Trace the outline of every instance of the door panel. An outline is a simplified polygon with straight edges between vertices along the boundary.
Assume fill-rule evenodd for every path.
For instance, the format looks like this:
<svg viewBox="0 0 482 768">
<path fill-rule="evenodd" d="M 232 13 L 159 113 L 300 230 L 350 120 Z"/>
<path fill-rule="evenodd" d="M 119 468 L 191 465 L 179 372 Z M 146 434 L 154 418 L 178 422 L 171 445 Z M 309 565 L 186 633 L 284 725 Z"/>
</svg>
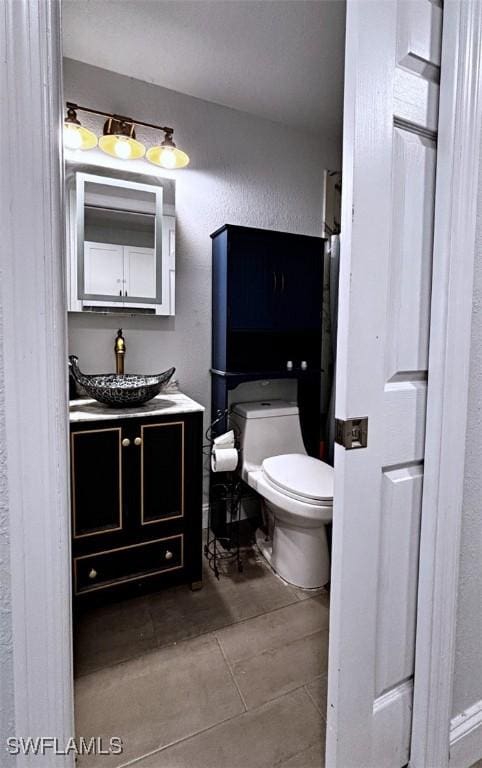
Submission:
<svg viewBox="0 0 482 768">
<path fill-rule="evenodd" d="M 184 485 L 185 459 L 184 422 L 171 422 L 167 423 L 143 425 L 140 431 L 141 444 L 139 446 L 141 453 L 140 462 L 141 492 L 141 524 L 146 525 L 161 522 L 168 519 L 179 518 L 184 515 Z"/>
<path fill-rule="evenodd" d="M 413 673 L 417 582 L 413 575 L 417 574 L 423 470 L 422 463 L 397 469 L 387 469 L 382 474 L 382 505 L 384 512 L 381 522 L 381 554 L 378 599 L 377 637 L 381 639 L 377 653 L 375 692 L 377 697 L 396 686 L 399 682 L 411 677 Z"/>
<path fill-rule="evenodd" d="M 72 530 L 74 539 L 97 534 L 109 533 L 123 528 L 123 515 L 122 486 L 123 482 L 121 437 L 122 433 L 120 428 L 108 428 L 72 432 L 71 437 L 72 512 Z"/>
<path fill-rule="evenodd" d="M 336 392 L 336 415 L 340 419 L 368 416 L 368 447 L 350 452 L 336 444 L 327 743 L 327 767 L 332 768 L 400 768 L 409 761 L 420 518 L 422 494 L 433 237 L 434 189 L 441 23 L 441 8 L 430 0 L 349 0 L 347 7 L 341 255 Z"/>
<path fill-rule="evenodd" d="M 156 254 L 155 249 L 124 246 L 125 291 L 128 297 L 149 298 L 156 299 Z"/>
<path fill-rule="evenodd" d="M 436 147 L 434 140 L 395 127 L 393 139 L 393 159 L 392 234 L 391 255 L 389 267 L 389 294 L 387 324 L 387 380 L 394 378 L 396 374 L 427 370 L 432 261 Z"/>
<path fill-rule="evenodd" d="M 228 298 L 229 328 L 234 331 L 255 330 L 273 330 L 275 326 L 274 309 L 274 296 L 280 286 L 280 278 L 273 263 L 271 242 L 272 238 L 271 233 L 248 231 L 239 232 L 233 231 L 230 236 L 228 263 L 228 284 L 230 288 Z"/>
<path fill-rule="evenodd" d="M 89 242 L 85 241 L 84 246 L 84 266 L 85 282 L 84 291 L 86 295 L 113 296 L 119 296 L 123 288 L 124 269 L 123 264 L 123 247 L 118 245 Z"/>
<path fill-rule="evenodd" d="M 275 295 L 276 326 L 281 330 L 295 331 L 313 329 L 319 329 L 321 322 L 323 256 L 321 241 L 311 242 L 309 238 L 305 239 L 301 248 L 299 238 L 289 238 L 285 235 L 280 240 L 280 246 L 276 250 L 274 261 L 277 265 L 278 281 L 278 289 Z"/>
</svg>

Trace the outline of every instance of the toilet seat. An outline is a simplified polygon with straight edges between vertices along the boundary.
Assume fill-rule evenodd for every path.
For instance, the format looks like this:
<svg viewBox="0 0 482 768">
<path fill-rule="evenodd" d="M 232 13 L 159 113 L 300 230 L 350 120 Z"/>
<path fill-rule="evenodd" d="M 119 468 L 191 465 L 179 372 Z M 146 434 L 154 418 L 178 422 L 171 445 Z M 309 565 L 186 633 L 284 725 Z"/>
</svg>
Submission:
<svg viewBox="0 0 482 768">
<path fill-rule="evenodd" d="M 302 454 L 284 454 L 267 458 L 262 462 L 262 471 L 267 481 L 280 493 L 303 503 L 325 507 L 332 506 L 333 498 L 334 471 L 332 467 L 318 459 Z"/>
</svg>

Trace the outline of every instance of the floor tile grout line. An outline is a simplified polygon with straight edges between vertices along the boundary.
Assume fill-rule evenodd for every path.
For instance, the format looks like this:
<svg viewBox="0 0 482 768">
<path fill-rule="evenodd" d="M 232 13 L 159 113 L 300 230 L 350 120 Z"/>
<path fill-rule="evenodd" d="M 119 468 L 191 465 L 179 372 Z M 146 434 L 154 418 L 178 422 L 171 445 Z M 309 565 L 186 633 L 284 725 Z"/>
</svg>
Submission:
<svg viewBox="0 0 482 768">
<path fill-rule="evenodd" d="M 144 759 L 153 755 L 158 754 L 170 748 L 208 732 L 222 725 L 224 725 L 241 717 L 248 713 L 253 714 L 259 709 L 302 690 L 306 693 L 304 689 L 306 684 L 304 684 L 298 687 L 282 693 L 269 700 L 247 710 L 236 714 L 181 738 L 177 739 L 147 753 L 137 756 L 126 762 L 115 766 L 115 768 L 129 768 Z M 305 749 L 309 749 L 314 744 L 308 744 L 301 752 Z"/>
<path fill-rule="evenodd" d="M 315 629 L 288 641 L 283 641 L 280 646 L 266 648 L 258 652 L 235 660 L 232 664 L 240 664 L 245 663 L 255 658 L 270 655 L 275 651 L 281 650 L 280 649 L 299 642 L 318 634 L 322 635 L 329 632 L 329 627 L 319 629 Z M 316 678 L 320 677 L 327 674 L 327 669 L 317 674 Z M 216 635 L 216 631 L 213 631 L 213 634 L 219 642 L 219 640 Z"/>
<path fill-rule="evenodd" d="M 286 757 L 284 757 L 273 765 L 272 768 L 278 768 L 283 765 L 286 761 L 291 760 L 301 755 L 305 752 L 309 750 L 316 745 L 316 742 L 313 742 L 302 749 Z M 325 746 L 326 744 L 326 737 L 322 745 Z"/>
<path fill-rule="evenodd" d="M 322 717 L 322 718 L 326 723 L 326 715 L 324 715 L 319 705 L 309 690 L 308 686 L 315 681 L 310 681 L 310 683 L 306 683 L 302 686 L 310 700 L 311 700 L 313 704 Z M 320 677 L 323 676 L 322 674 Z"/>
<path fill-rule="evenodd" d="M 246 623 L 255 619 L 270 615 L 291 607 L 295 605 L 306 604 L 315 597 L 302 600 L 296 600 L 293 602 L 283 606 L 280 606 L 274 609 L 258 614 L 243 619 L 238 622 L 233 622 L 232 624 L 209 631 L 213 633 L 213 634 L 222 631 L 231 627 L 238 626 Z M 315 632 L 327 630 L 330 628 L 326 627 L 321 630 L 315 630 Z"/>
<path fill-rule="evenodd" d="M 248 708 L 244 697 L 236 679 L 230 662 L 227 657 L 221 644 L 217 636 L 214 636 L 217 644 L 219 648 L 225 662 L 227 666 L 232 680 L 236 688 L 244 708 L 245 712 L 247 712 Z"/>
<path fill-rule="evenodd" d="M 212 724 L 206 727 L 178 739 L 176 739 L 164 745 L 149 752 L 133 758 L 125 763 L 120 764 L 115 768 L 126 768 L 137 763 L 142 760 L 153 755 L 158 754 L 172 747 L 194 738 L 207 732 L 217 727 L 225 724 L 245 714 L 245 712 L 241 712 Z"/>
</svg>

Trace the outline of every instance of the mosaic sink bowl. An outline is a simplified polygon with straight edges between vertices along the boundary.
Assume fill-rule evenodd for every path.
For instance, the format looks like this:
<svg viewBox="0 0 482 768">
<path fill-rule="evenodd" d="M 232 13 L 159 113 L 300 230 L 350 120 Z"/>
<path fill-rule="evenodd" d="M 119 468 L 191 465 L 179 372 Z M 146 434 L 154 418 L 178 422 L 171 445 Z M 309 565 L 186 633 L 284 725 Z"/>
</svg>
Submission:
<svg viewBox="0 0 482 768">
<path fill-rule="evenodd" d="M 108 406 L 120 408 L 141 405 L 154 398 L 169 381 L 175 372 L 175 368 L 173 367 L 160 374 L 152 375 L 124 374 L 102 374 L 88 375 L 81 372 L 78 366 L 78 358 L 72 354 L 69 358 L 70 371 L 76 383 L 82 387 L 90 397 Z"/>
</svg>

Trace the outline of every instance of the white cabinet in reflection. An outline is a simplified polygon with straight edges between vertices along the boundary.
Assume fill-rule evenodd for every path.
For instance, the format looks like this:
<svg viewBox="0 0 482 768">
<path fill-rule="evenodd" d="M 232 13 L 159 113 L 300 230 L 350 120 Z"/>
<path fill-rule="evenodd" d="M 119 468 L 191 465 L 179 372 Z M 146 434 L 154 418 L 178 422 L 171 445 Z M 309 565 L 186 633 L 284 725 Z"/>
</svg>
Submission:
<svg viewBox="0 0 482 768">
<path fill-rule="evenodd" d="M 123 300 L 117 304 L 129 307 L 128 299 L 136 297 L 135 302 L 141 297 L 144 301 L 156 300 L 157 285 L 156 280 L 157 267 L 155 249 L 148 248 L 84 241 L 84 284 L 86 295 L 104 300 L 109 297 L 119 297 Z"/>
<path fill-rule="evenodd" d="M 68 307 L 69 311 L 140 312 L 162 315 L 173 315 L 175 311 L 175 223 L 173 197 L 174 182 L 160 179 L 158 184 L 147 184 L 137 181 L 75 171 L 68 176 Z M 167 190 L 172 194 L 172 202 L 166 202 L 161 181 L 168 185 Z"/>
<path fill-rule="evenodd" d="M 130 246 L 124 246 L 124 285 L 125 295 L 143 296 L 149 298 L 155 298 L 156 294 L 156 263 L 155 252 L 153 249 Z"/>
</svg>

